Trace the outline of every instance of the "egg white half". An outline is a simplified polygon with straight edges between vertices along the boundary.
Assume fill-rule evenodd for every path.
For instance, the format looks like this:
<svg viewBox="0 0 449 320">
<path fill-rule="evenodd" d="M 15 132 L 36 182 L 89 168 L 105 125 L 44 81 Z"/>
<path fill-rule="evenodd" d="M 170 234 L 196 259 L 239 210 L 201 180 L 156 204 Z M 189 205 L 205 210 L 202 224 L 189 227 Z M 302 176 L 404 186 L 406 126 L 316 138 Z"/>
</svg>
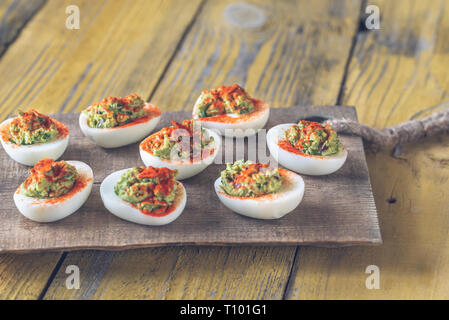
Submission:
<svg viewBox="0 0 449 320">
<path fill-rule="evenodd" d="M 200 122 L 204 127 L 218 131 L 222 136 L 237 137 L 245 137 L 257 134 L 258 130 L 263 128 L 268 121 L 270 110 L 269 106 L 264 102 L 253 98 L 253 102 L 256 106 L 256 110 L 249 114 L 240 116 L 232 114 L 228 114 L 226 115 L 230 120 L 235 119 L 234 121 L 230 122 L 214 121 L 214 117 L 206 118 L 199 118 L 195 111 L 193 113 L 193 118 Z M 221 118 L 224 116 L 218 116 Z"/>
<path fill-rule="evenodd" d="M 295 209 L 301 203 L 304 193 L 304 181 L 300 176 L 290 171 L 283 169 L 279 169 L 280 172 L 283 179 L 283 184 L 280 190 L 275 193 L 253 198 L 249 197 L 237 197 L 226 194 L 221 188 L 222 183 L 220 177 L 215 181 L 214 185 L 216 193 L 221 202 L 228 208 L 235 212 L 248 217 L 260 219 L 279 219 Z"/>
<path fill-rule="evenodd" d="M 79 122 L 80 127 L 83 134 L 98 145 L 105 148 L 115 148 L 131 144 L 139 141 L 148 135 L 156 127 L 160 120 L 161 115 L 150 118 L 143 122 L 139 122 L 135 124 L 131 123 L 121 126 L 110 128 L 92 128 L 88 126 L 87 121 L 88 117 L 84 113 L 80 113 Z M 156 106 L 146 103 L 146 109 L 148 110 Z"/>
<path fill-rule="evenodd" d="M 39 161 L 45 158 L 50 158 L 55 160 L 61 157 L 68 145 L 69 139 L 69 135 L 64 137 L 58 138 L 50 142 L 42 143 L 38 143 L 30 145 L 17 145 L 9 141 L 4 141 L 2 136 L 0 139 L 5 152 L 14 160 L 24 165 L 33 166 Z M 6 129 L 14 118 L 11 118 L 4 121 L 0 124 L 0 132 Z"/>
<path fill-rule="evenodd" d="M 284 139 L 284 132 L 294 124 L 280 124 L 270 129 L 267 134 L 267 145 L 271 154 L 277 162 L 279 162 L 284 167 L 299 173 L 309 175 L 327 175 L 333 173 L 341 168 L 346 161 L 348 153 L 345 148 L 337 154 L 329 156 L 317 156 L 309 155 L 303 156 L 303 155 L 290 152 L 279 147 L 278 142 L 280 139 Z"/>
<path fill-rule="evenodd" d="M 62 200 L 54 201 L 59 198 L 42 199 L 30 197 L 18 193 L 18 188 L 14 195 L 14 201 L 21 214 L 30 219 L 37 222 L 53 222 L 64 218 L 70 215 L 79 209 L 83 205 L 90 195 L 93 183 L 93 172 L 88 164 L 78 161 L 66 161 L 75 167 L 80 175 L 85 184 L 83 188 L 72 193 L 69 190 L 69 193 L 61 197 Z"/>
<path fill-rule="evenodd" d="M 105 207 L 109 211 L 114 215 L 122 219 L 139 224 L 156 226 L 163 225 L 170 223 L 179 217 L 184 210 L 187 198 L 184 186 L 178 181 L 178 186 L 175 199 L 173 205 L 176 207 L 168 214 L 160 217 L 147 215 L 136 208 L 116 195 L 114 191 L 114 187 L 120 178 L 128 169 L 123 169 L 115 172 L 106 177 L 100 185 L 100 194 Z"/>
<path fill-rule="evenodd" d="M 207 157 L 201 160 L 192 162 L 189 160 L 171 160 L 160 158 L 144 150 L 139 146 L 140 155 L 143 162 L 146 166 L 158 167 L 166 167 L 173 170 L 178 170 L 177 179 L 180 180 L 186 179 L 198 174 L 208 167 L 212 163 L 216 157 L 219 151 L 221 144 L 221 138 L 218 134 L 211 130 L 205 129 L 208 132 L 210 136 L 214 138 L 213 153 Z"/>
</svg>

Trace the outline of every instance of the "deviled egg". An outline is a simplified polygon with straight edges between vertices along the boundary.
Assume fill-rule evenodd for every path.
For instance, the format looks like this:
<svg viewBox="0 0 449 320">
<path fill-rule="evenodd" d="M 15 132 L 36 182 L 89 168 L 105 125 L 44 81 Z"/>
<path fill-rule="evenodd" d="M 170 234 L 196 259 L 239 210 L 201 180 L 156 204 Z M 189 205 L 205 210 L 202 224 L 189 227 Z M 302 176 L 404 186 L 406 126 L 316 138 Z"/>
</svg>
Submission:
<svg viewBox="0 0 449 320">
<path fill-rule="evenodd" d="M 213 162 L 218 153 L 221 143 L 221 137 L 211 130 L 205 129 L 195 120 L 185 120 L 180 124 L 175 121 L 171 121 L 173 125 L 165 128 L 151 135 L 141 142 L 139 147 L 141 158 L 146 166 L 161 167 L 166 167 L 178 171 L 177 179 L 182 180 L 194 176 L 202 171 Z"/>
<path fill-rule="evenodd" d="M 226 136 L 242 137 L 255 135 L 259 129 L 264 127 L 269 117 L 269 108 L 268 104 L 260 100 L 252 98 L 246 93 L 244 89 L 237 84 L 229 86 L 221 86 L 220 88 L 211 90 L 204 90 L 196 102 L 193 111 L 193 118 L 199 120 L 204 127 L 218 131 L 221 135 Z"/>
<path fill-rule="evenodd" d="M 333 173 L 342 167 L 346 160 L 348 153 L 341 143 L 335 130 L 329 125 L 324 126 L 317 122 L 301 120 L 298 124 L 281 124 L 270 129 L 267 134 L 267 145 L 272 156 L 283 166 L 298 173 L 310 175 L 325 175 Z"/>
<path fill-rule="evenodd" d="M 139 224 L 150 225 L 165 225 L 175 220 L 183 212 L 186 202 L 186 193 L 182 183 L 176 181 L 176 171 L 166 168 L 161 168 L 145 167 L 141 166 L 117 171 L 111 174 L 105 178 L 100 187 L 100 192 L 102 200 L 107 210 L 119 218 Z"/>
<path fill-rule="evenodd" d="M 1 144 L 8 155 L 14 160 L 22 164 L 30 166 L 35 165 L 38 161 L 48 157 L 50 158 L 57 159 L 64 153 L 67 147 L 69 139 L 69 131 L 65 125 L 54 119 L 35 110 L 30 110 L 26 112 L 20 112 L 17 117 L 8 119 L 4 121 L 0 124 Z"/>
<path fill-rule="evenodd" d="M 93 181 L 93 173 L 91 168 L 85 163 L 78 161 L 60 161 L 56 162 L 52 159 L 43 159 L 37 163 L 30 171 L 30 176 L 19 186 L 14 195 L 14 201 L 19 211 L 26 217 L 37 222 L 53 222 L 64 218 L 70 215 L 76 211 L 84 204 L 91 192 Z"/>
<path fill-rule="evenodd" d="M 282 217 L 295 209 L 302 200 L 304 193 L 304 181 L 300 176 L 288 170 L 275 168 L 270 168 L 268 164 L 255 163 L 250 161 L 245 161 L 240 160 L 232 164 L 227 164 L 226 169 L 221 172 L 221 176 L 216 180 L 214 185 L 216 193 L 220 200 L 226 207 L 239 214 L 254 218 L 263 219 L 277 219 Z"/>
<path fill-rule="evenodd" d="M 157 125 L 161 116 L 161 110 L 157 107 L 151 104 L 144 102 L 142 98 L 135 94 L 131 94 L 124 98 L 114 97 L 108 97 L 82 111 L 79 118 L 79 124 L 83 134 L 98 145 L 105 148 L 114 148 L 124 146 L 139 141 L 149 134 Z"/>
</svg>

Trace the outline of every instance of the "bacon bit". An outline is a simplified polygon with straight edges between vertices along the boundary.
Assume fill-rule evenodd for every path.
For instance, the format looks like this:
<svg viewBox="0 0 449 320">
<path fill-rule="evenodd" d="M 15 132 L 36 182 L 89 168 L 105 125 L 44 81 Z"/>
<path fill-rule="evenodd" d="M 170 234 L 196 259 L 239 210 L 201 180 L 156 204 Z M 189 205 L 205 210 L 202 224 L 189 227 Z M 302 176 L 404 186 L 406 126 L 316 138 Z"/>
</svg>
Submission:
<svg viewBox="0 0 449 320">
<path fill-rule="evenodd" d="M 69 131 L 67 127 L 62 123 L 54 119 L 52 119 L 54 123 L 57 127 L 58 133 L 58 137 L 66 137 L 69 133 Z"/>
<path fill-rule="evenodd" d="M 247 96 L 247 94 L 244 89 L 237 84 L 232 84 L 234 85 L 226 86 L 220 86 L 219 91 L 221 91 L 221 96 L 223 100 L 228 100 L 232 108 L 234 108 L 236 104 L 236 102 L 235 102 L 238 97 L 243 95 Z"/>
<path fill-rule="evenodd" d="M 30 169 L 30 171 L 31 175 L 42 174 L 43 174 L 51 170 L 52 168 L 53 163 L 55 163 L 53 159 L 45 158 L 42 160 L 38 161 L 32 169 Z"/>
<path fill-rule="evenodd" d="M 311 139 L 311 135 L 315 132 L 319 130 L 323 130 L 326 134 L 330 135 L 330 130 L 333 130 L 332 129 L 329 124 L 325 126 L 317 122 L 304 120 L 302 120 L 298 123 L 305 125 L 304 126 L 301 130 L 297 125 L 292 126 L 292 128 L 300 132 L 300 136 L 303 136 L 303 138 L 298 140 L 293 147 L 302 152 L 304 148 L 303 144 L 309 144 Z M 320 150 L 323 151 L 325 150 Z"/>
<path fill-rule="evenodd" d="M 151 166 L 146 168 L 141 172 L 139 173 L 138 177 L 139 179 L 143 179 L 147 178 L 149 179 L 158 177 L 163 180 L 171 178 L 174 175 L 175 171 L 165 167 L 159 168 L 151 167 Z"/>
<path fill-rule="evenodd" d="M 215 112 L 217 114 L 211 117 L 215 116 L 226 115 L 226 110 L 224 101 L 228 101 L 229 105 L 233 110 L 236 105 L 236 99 L 241 96 L 244 96 L 250 98 L 243 88 L 237 84 L 233 84 L 229 86 L 222 85 L 218 89 L 206 90 L 203 91 L 202 94 L 206 95 L 208 94 L 212 96 L 207 98 L 203 101 L 204 104 L 208 104 L 212 105 Z"/>
<path fill-rule="evenodd" d="M 53 119 L 46 115 L 40 113 L 34 109 L 32 109 L 26 112 L 20 112 L 20 116 L 15 118 L 12 123 L 18 125 L 23 124 L 25 130 L 33 131 L 38 127 L 46 129 L 50 129 L 49 128 L 53 122 Z M 43 119 L 43 121 L 39 120 L 37 119 Z"/>
<path fill-rule="evenodd" d="M 259 173 L 262 168 L 268 168 L 270 164 L 255 163 L 254 164 L 250 164 L 248 168 L 240 172 L 236 177 L 232 183 L 237 184 L 250 180 L 250 181 L 254 180 L 253 175 Z"/>
<path fill-rule="evenodd" d="M 9 140 L 9 129 L 10 123 L 1 127 L 0 130 L 2 140 L 5 142 L 12 143 Z"/>
<path fill-rule="evenodd" d="M 222 93 L 221 95 L 220 89 L 214 89 L 212 90 L 205 90 L 201 93 L 204 94 L 209 94 L 213 97 L 209 97 L 204 100 L 204 104 L 211 104 L 216 111 L 217 115 L 219 115 L 226 114 L 224 102 L 222 98 Z"/>
<path fill-rule="evenodd" d="M 148 105 L 143 108 L 145 109 L 147 113 L 145 116 L 138 118 L 133 121 L 123 125 L 109 128 L 106 129 L 110 130 L 113 130 L 128 127 L 147 122 L 156 117 L 157 117 L 161 116 L 162 112 L 159 108 L 153 105 Z"/>
<path fill-rule="evenodd" d="M 171 192 L 174 186 L 174 182 L 173 177 L 176 171 L 165 167 L 159 168 L 150 167 L 145 168 L 142 172 L 139 173 L 138 178 L 143 179 L 147 178 L 148 179 L 158 178 L 160 184 L 149 186 L 154 189 L 151 191 L 154 193 L 161 193 L 166 196 Z"/>
<path fill-rule="evenodd" d="M 176 129 L 181 129 L 185 130 L 190 134 L 188 135 L 193 136 L 193 132 L 192 128 L 189 127 L 189 126 L 182 124 L 179 123 L 173 120 L 171 120 L 171 122 L 174 126 L 176 131 Z"/>
<path fill-rule="evenodd" d="M 40 203 L 49 204 L 55 204 L 63 202 L 70 198 L 71 198 L 77 193 L 84 189 L 87 185 L 92 179 L 87 177 L 86 175 L 81 175 L 79 179 L 75 182 L 75 184 L 71 190 L 67 193 L 59 197 L 55 198 L 40 199 L 36 199 L 35 205 L 36 204 L 42 204 Z"/>
<path fill-rule="evenodd" d="M 183 185 L 179 182 L 177 182 L 178 186 L 176 193 L 175 199 L 171 206 L 164 206 L 156 210 L 151 212 L 146 210 L 139 209 L 135 204 L 131 204 L 132 206 L 133 207 L 141 212 L 146 215 L 156 217 L 163 217 L 168 215 L 174 211 L 179 204 L 181 200 L 181 190 L 183 190 Z M 150 203 L 157 203 L 155 202 L 147 202 Z M 166 203 L 162 203 L 160 204 L 164 204 Z"/>
<path fill-rule="evenodd" d="M 254 197 L 250 196 L 248 196 L 242 197 L 229 195 L 223 191 L 219 190 L 220 193 L 227 197 L 232 199 L 249 200 L 264 202 L 265 201 L 271 201 L 276 199 L 279 197 L 278 193 L 270 193 Z M 279 168 L 279 173 L 281 176 L 282 180 L 282 184 L 284 187 L 289 185 L 292 184 L 291 172 L 285 169 Z"/>
<path fill-rule="evenodd" d="M 251 113 L 243 114 L 238 117 L 234 117 L 224 114 L 216 116 L 199 118 L 197 119 L 206 122 L 210 122 L 231 123 L 238 123 L 247 122 L 255 118 L 260 117 L 260 114 L 264 112 L 268 107 L 266 103 L 260 100 L 254 98 L 250 98 L 254 105 L 254 109 Z"/>
<path fill-rule="evenodd" d="M 131 94 L 127 96 L 122 98 L 123 97 L 115 97 L 111 96 L 103 98 L 102 100 L 98 102 L 93 104 L 93 106 L 114 104 L 116 103 L 122 105 L 123 109 L 131 111 L 132 108 L 131 108 L 129 104 L 132 99 L 131 98 L 137 95 L 133 94 Z M 124 115 L 126 114 L 122 114 L 120 115 Z"/>
<path fill-rule="evenodd" d="M 32 183 L 41 179 L 45 176 L 45 179 L 47 179 L 51 182 L 57 181 L 64 177 L 68 174 L 65 163 L 61 161 L 56 162 L 52 159 L 46 158 L 36 163 L 34 167 L 30 169 L 30 175 L 24 182 L 24 186 L 27 187 Z M 50 176 L 45 174 L 51 170 L 53 171 L 54 176 Z"/>
</svg>

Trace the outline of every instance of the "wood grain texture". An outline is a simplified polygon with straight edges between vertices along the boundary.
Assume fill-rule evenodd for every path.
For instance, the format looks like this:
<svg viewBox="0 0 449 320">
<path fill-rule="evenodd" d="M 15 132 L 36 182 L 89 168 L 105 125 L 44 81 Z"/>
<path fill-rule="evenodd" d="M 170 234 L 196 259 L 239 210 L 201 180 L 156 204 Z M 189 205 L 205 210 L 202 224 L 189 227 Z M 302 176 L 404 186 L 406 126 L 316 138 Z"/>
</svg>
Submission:
<svg viewBox="0 0 449 320">
<path fill-rule="evenodd" d="M 50 1 L 34 18 L 32 22 L 22 32 L 20 39 L 11 46 L 0 62 L 0 72 L 9 76 L 10 80 L 0 87 L 1 103 L 1 118 L 5 117 L 19 108 L 35 107 L 43 111 L 52 112 L 80 110 L 108 95 L 124 96 L 133 91 L 144 96 L 148 96 L 157 82 L 183 34 L 197 11 L 200 1 L 116 1 L 110 0 L 90 1 L 82 0 L 70 1 Z M 79 30 L 70 30 L 65 27 L 65 9 L 67 5 L 76 5 L 80 8 L 81 25 Z M 172 23 L 171 16 L 177 16 L 176 23 Z"/>
<path fill-rule="evenodd" d="M 309 1 L 284 2 L 274 1 L 247 1 L 252 5 L 261 10 L 267 18 L 261 26 L 254 28 L 243 28 L 241 19 L 233 25 L 223 16 L 227 6 L 242 1 L 207 1 L 150 100 L 168 110 L 190 109 L 202 89 L 238 81 L 254 96 L 269 101 L 272 107 L 280 107 L 295 104 L 335 104 L 343 77 L 345 66 L 358 22 L 360 1 L 328 1 L 318 0 L 312 6 Z M 186 297 L 195 298 L 261 298 L 282 299 L 288 279 L 274 274 L 272 270 L 290 270 L 296 248 L 286 248 L 249 248 L 244 251 L 237 248 L 198 248 L 195 263 L 179 268 L 177 274 L 170 274 L 175 265 L 159 270 L 156 265 L 152 270 L 159 278 L 148 275 L 148 267 L 144 264 L 137 264 L 134 275 L 121 282 L 120 293 L 109 288 L 108 283 L 119 280 L 123 275 L 122 271 L 111 268 L 97 271 L 101 274 L 107 273 L 108 277 L 102 280 L 101 291 L 95 294 L 105 299 L 119 295 L 150 298 L 160 297 L 159 292 L 147 289 L 153 287 L 173 288 L 170 294 L 172 298 Z M 190 251 L 180 248 L 166 248 L 167 252 L 150 249 L 139 251 L 142 260 L 153 261 L 155 254 L 160 259 L 171 261 L 174 249 L 179 260 L 188 261 Z M 200 262 L 221 259 L 228 256 L 229 261 L 220 272 L 212 272 L 209 266 Z M 96 251 L 71 260 L 77 263 L 90 265 L 99 259 Z M 253 258 L 253 270 L 258 270 L 255 276 L 238 271 L 244 269 L 247 254 Z M 53 282 L 46 297 L 55 299 L 65 289 Z M 114 265 L 128 266 L 128 255 L 124 253 L 114 257 Z M 86 297 L 80 292 L 72 290 L 64 296 L 77 299 Z M 241 288 L 237 294 L 228 291 L 228 287 Z M 138 281 L 151 276 L 151 281 L 138 285 Z M 265 282 L 267 278 L 277 278 L 279 282 Z M 99 281 L 95 276 L 86 281 Z M 62 269 L 57 277 L 65 276 Z"/>
<path fill-rule="evenodd" d="M 41 8 L 45 4 L 46 0 L 4 0 L 0 2 L 0 56 L 4 53 L 7 48 L 18 36 L 21 30 L 29 21 Z"/>
<path fill-rule="evenodd" d="M 447 204 L 449 193 L 449 137 L 442 136 L 404 147 L 400 158 L 394 158 L 387 153 L 371 154 L 367 156 L 384 242 L 380 248 L 346 248 L 333 250 L 310 248 L 301 248 L 298 253 L 297 263 L 287 297 L 293 299 L 447 299 L 449 295 L 449 286 L 446 280 L 449 276 L 449 243 L 448 238 L 449 208 Z M 343 102 L 356 105 L 361 122 L 380 128 L 411 119 L 419 118 L 448 107 L 449 78 L 445 70 L 449 62 L 448 46 L 449 8 L 447 1 L 432 1 L 432 5 L 419 1 L 369 1 L 379 6 L 382 18 L 381 29 L 360 33 L 349 68 Z M 365 286 L 365 268 L 372 263 L 380 268 L 380 290 L 368 290 Z"/>
<path fill-rule="evenodd" d="M 151 100 L 155 104 L 190 110 L 202 90 L 236 82 L 244 86 L 250 94 L 269 103 L 271 107 L 286 107 L 294 105 L 335 105 L 341 82 L 357 23 L 360 6 L 360 1 L 328 1 L 318 0 L 311 5 L 308 1 L 247 1 L 242 9 L 240 1 L 211 1 L 206 4 L 157 89 Z M 257 22 L 261 18 L 260 26 L 251 28 L 241 26 L 246 20 Z"/>
<path fill-rule="evenodd" d="M 6 254 L 0 255 L 0 300 L 7 300 L 18 299 L 23 300 L 35 300 L 44 289 L 47 284 L 49 276 L 56 267 L 61 254 L 53 253 L 36 253 L 34 254 L 22 255 Z"/>
<path fill-rule="evenodd" d="M 44 250 L 70 250 L 84 248 L 107 249 L 120 249 L 172 245 L 229 245 L 256 244 L 260 245 L 299 244 L 325 245 L 378 244 L 382 242 L 361 139 L 353 136 L 341 136 L 342 143 L 348 151 L 348 158 L 344 166 L 336 173 L 323 177 L 303 176 L 306 189 L 302 204 L 282 219 L 268 221 L 248 218 L 233 213 L 219 202 L 212 185 L 226 165 L 213 163 L 199 175 L 183 181 L 187 194 L 187 203 L 183 213 L 177 220 L 164 227 L 149 227 L 126 222 L 111 215 L 104 207 L 99 194 L 99 185 L 107 175 L 118 170 L 141 165 L 137 143 L 125 147 L 113 149 L 101 149 L 84 137 L 78 126 L 78 114 L 64 114 L 56 117 L 70 129 L 70 144 L 62 158 L 69 160 L 75 159 L 86 163 L 92 167 L 94 174 L 94 185 L 91 196 L 83 207 L 67 218 L 51 224 L 41 224 L 30 221 L 17 212 L 12 196 L 16 188 L 28 175 L 29 168 L 12 161 L 4 152 L 0 156 L 0 167 L 9 169 L 1 171 L 1 180 L 5 182 L 0 190 L 0 219 L 4 222 L 0 227 L 0 252 Z M 354 108 L 335 106 L 331 107 L 295 107 L 271 110 L 267 128 L 314 115 L 323 115 L 334 118 L 344 117 L 355 120 Z M 179 122 L 190 116 L 190 112 L 166 112 L 155 130 L 169 125 L 171 119 Z M 256 154 L 266 153 L 265 136 L 260 136 Z M 233 150 L 233 145 L 227 144 L 217 158 L 222 159 Z M 248 160 L 248 147 L 243 158 Z M 326 202 L 321 201 L 326 194 Z"/>
<path fill-rule="evenodd" d="M 169 247 L 132 250 L 121 252 L 95 252 L 87 251 L 70 253 L 65 261 L 46 294 L 44 299 L 223 299 L 227 298 L 256 299 L 279 299 L 279 292 L 283 292 L 285 280 L 289 274 L 295 247 L 280 247 L 276 249 L 259 247 L 256 255 L 252 247 L 225 247 L 221 248 L 211 247 Z M 65 285 L 66 275 L 64 271 L 71 264 L 79 265 L 81 276 L 81 283 L 80 290 L 66 290 Z M 244 286 L 239 284 L 243 282 L 248 284 Z M 196 274 L 189 270 L 197 270 Z"/>
<path fill-rule="evenodd" d="M 199 8 L 200 1 L 112 1 L 80 1 L 76 0 L 64 1 L 57 0 L 48 2 L 25 27 L 16 41 L 10 45 L 0 61 L 0 72 L 9 79 L 0 86 L 2 98 L 0 105 L 0 118 L 4 119 L 11 113 L 15 113 L 19 107 L 24 108 L 34 107 L 45 112 L 65 111 L 76 108 L 80 109 L 107 94 L 127 94 L 132 91 L 148 96 L 157 82 L 183 34 Z M 41 293 L 60 255 L 55 253 L 42 255 L 2 255 L 0 277 L 7 279 L 8 289 L 2 291 L 10 294 L 11 298 L 37 298 Z M 81 13 L 81 30 L 69 30 L 65 28 L 65 9 L 67 5 L 78 5 Z M 170 23 L 172 14 L 178 16 L 176 24 Z M 32 266 L 24 277 L 27 265 Z M 35 286 L 23 281 L 30 282 L 35 281 Z M 1 4 L 12 4 L 7 1 Z M 148 21 L 148 15 L 153 17 Z"/>
</svg>

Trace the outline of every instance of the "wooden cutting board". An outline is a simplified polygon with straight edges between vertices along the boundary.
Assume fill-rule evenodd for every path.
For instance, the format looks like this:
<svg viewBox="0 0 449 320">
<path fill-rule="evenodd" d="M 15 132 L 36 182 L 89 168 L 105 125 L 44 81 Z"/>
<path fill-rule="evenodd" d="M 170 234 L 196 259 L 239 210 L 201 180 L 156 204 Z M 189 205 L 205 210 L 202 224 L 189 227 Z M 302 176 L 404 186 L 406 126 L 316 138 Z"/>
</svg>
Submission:
<svg viewBox="0 0 449 320">
<path fill-rule="evenodd" d="M 99 193 L 99 185 L 106 176 L 114 171 L 143 164 L 140 159 L 137 144 L 115 149 L 101 149 L 83 136 L 78 126 L 78 114 L 62 114 L 54 117 L 67 125 L 70 131 L 70 143 L 62 159 L 69 160 L 78 160 L 88 163 L 94 171 L 94 185 L 90 197 L 81 209 L 67 218 L 54 223 L 42 224 L 28 220 L 19 213 L 13 201 L 13 192 L 28 175 L 29 168 L 12 161 L 3 150 L 0 154 L 1 181 L 0 188 L 0 252 L 24 252 L 46 250 L 62 250 L 95 249 L 117 250 L 155 246 L 178 245 L 313 245 L 326 246 L 367 245 L 381 244 L 382 240 L 362 142 L 359 137 L 342 135 L 341 139 L 349 154 L 345 165 L 334 174 L 320 177 L 303 176 L 305 183 L 305 194 L 302 202 L 295 210 L 279 220 L 257 220 L 238 215 L 222 205 L 215 194 L 213 183 L 225 166 L 224 164 L 213 164 L 200 174 L 183 182 L 187 192 L 187 203 L 183 214 L 171 224 L 157 227 L 143 226 L 122 220 L 112 215 L 104 208 Z M 289 123 L 316 116 L 357 119 L 354 107 L 333 106 L 329 107 L 297 107 L 272 109 L 267 128 L 283 123 Z M 180 121 L 191 117 L 188 111 L 164 112 L 157 130 L 168 125 L 170 120 Z M 222 150 L 233 148 L 235 156 L 235 141 L 225 140 Z M 243 151 L 250 159 L 255 160 L 256 150 L 248 150 L 247 145 Z M 266 148 L 263 134 L 258 141 L 258 148 Z"/>
</svg>

